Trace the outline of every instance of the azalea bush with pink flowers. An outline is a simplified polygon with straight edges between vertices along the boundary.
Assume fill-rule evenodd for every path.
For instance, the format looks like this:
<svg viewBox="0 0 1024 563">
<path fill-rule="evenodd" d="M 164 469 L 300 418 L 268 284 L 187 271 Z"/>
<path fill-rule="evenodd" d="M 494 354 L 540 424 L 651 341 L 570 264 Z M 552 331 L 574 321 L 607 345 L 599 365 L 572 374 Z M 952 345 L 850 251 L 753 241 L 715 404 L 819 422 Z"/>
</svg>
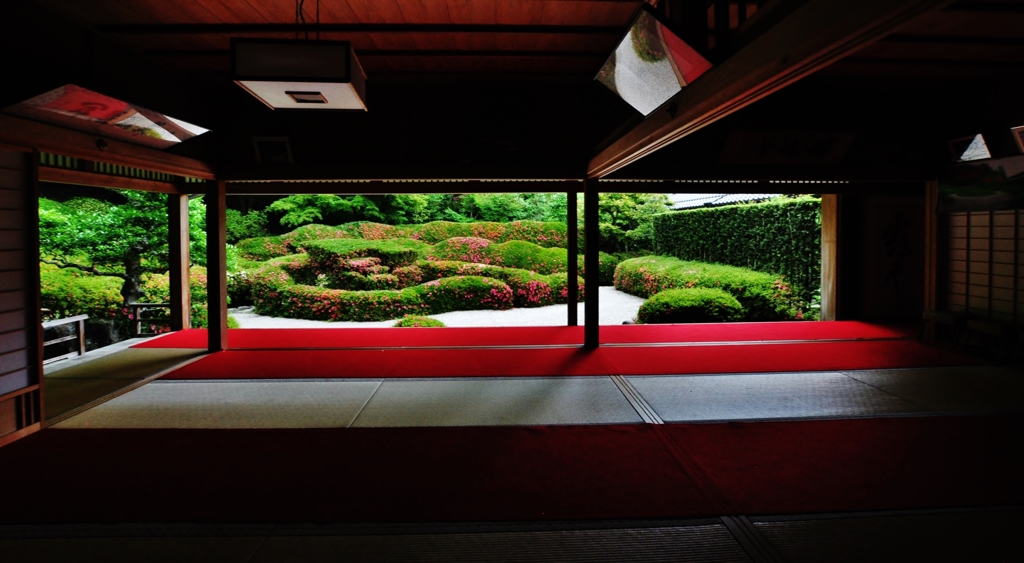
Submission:
<svg viewBox="0 0 1024 563">
<path fill-rule="evenodd" d="M 376 239 L 335 236 L 327 239 L 305 241 L 295 246 L 301 253 L 273 258 L 229 277 L 229 293 L 237 303 L 252 303 L 258 313 L 276 316 L 342 321 L 384 320 L 410 314 L 518 307 L 537 307 L 568 302 L 569 284 L 565 249 L 545 246 L 518 240 L 497 243 L 484 237 L 455 236 L 433 244 L 411 238 Z M 601 253 L 601 268 L 610 280 L 616 257 Z M 583 277 L 575 278 L 579 301 L 583 299 Z M 477 229 L 474 233 L 497 237 L 497 229 Z M 307 233 L 321 233 L 320 226 L 304 226 Z M 442 226 L 435 225 L 432 232 L 436 235 Z M 361 223 L 360 228 L 373 224 Z"/>
<path fill-rule="evenodd" d="M 479 276 L 459 276 L 444 278 L 402 289 L 354 291 L 324 288 L 296 283 L 282 264 L 271 264 L 251 273 L 250 278 L 252 300 L 257 313 L 272 316 L 331 321 L 378 321 L 398 318 L 408 315 L 437 313 L 450 311 L 487 309 L 502 310 L 512 308 L 513 296 L 512 289 L 506 284 L 496 279 Z"/>
<path fill-rule="evenodd" d="M 406 238 L 434 244 L 456 237 L 468 237 L 481 238 L 500 243 L 515 240 L 528 241 L 545 248 L 566 248 L 566 224 L 555 222 L 527 221 L 515 221 L 507 223 L 483 222 L 460 223 L 445 221 L 437 221 L 419 225 L 390 225 L 363 221 L 343 224 L 336 227 L 318 224 L 308 224 L 282 235 L 260 237 L 241 240 L 235 245 L 244 260 L 262 261 L 303 251 L 303 243 L 316 240 L 339 239 L 390 240 Z"/>
<path fill-rule="evenodd" d="M 566 250 L 558 248 L 547 248 L 525 241 L 511 241 L 503 243 L 494 243 L 485 239 L 470 237 L 455 237 L 434 245 L 427 253 L 427 260 L 441 260 L 467 262 L 528 270 L 542 274 L 567 272 Z M 614 255 L 599 252 L 599 285 L 612 285 L 615 268 L 619 261 Z M 580 275 L 585 274 L 584 261 L 582 256 L 577 256 Z"/>
</svg>

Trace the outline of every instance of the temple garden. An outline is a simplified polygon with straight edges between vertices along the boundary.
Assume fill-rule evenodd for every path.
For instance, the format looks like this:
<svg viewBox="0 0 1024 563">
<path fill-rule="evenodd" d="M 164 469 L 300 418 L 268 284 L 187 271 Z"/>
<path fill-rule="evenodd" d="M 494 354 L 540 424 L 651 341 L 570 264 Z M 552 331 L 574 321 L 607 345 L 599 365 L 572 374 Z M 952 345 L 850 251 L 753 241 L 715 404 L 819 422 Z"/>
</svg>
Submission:
<svg viewBox="0 0 1024 563">
<path fill-rule="evenodd" d="M 576 285 L 578 300 L 585 300 L 583 256 L 568 257 L 565 220 L 516 219 L 514 199 L 478 199 L 479 215 L 509 219 L 502 221 L 474 220 L 448 207 L 443 215 L 457 220 L 412 221 L 429 215 L 387 216 L 362 196 L 315 196 L 291 196 L 259 211 L 229 213 L 228 288 L 231 307 L 251 305 L 256 314 L 274 317 L 346 322 L 395 321 L 395 326 L 440 326 L 430 315 L 459 311 L 541 307 L 569 303 L 571 283 Z M 639 199 L 630 193 L 625 197 L 603 199 L 599 284 L 645 299 L 634 322 L 661 323 L 800 320 L 817 318 L 815 305 L 820 263 L 818 232 L 819 200 L 811 197 L 781 198 L 764 203 L 670 212 L 661 196 Z M 85 314 L 127 337 L 133 302 L 161 303 L 168 300 L 166 225 L 162 202 L 156 194 L 130 194 L 123 205 L 80 197 L 62 203 L 41 199 L 41 274 L 43 303 L 53 317 Z M 192 200 L 192 325 L 206 325 L 203 201 Z M 391 222 L 356 220 L 329 225 L 312 221 L 370 216 Z M 564 216 L 564 193 L 561 201 L 548 201 L 548 217 Z M 267 220 L 267 212 L 291 231 L 273 235 Z M 579 277 L 569 280 L 569 259 L 576 259 Z M 168 330 L 156 320 L 143 332 L 156 333 Z M 335 213 L 315 206 L 330 201 Z"/>
</svg>

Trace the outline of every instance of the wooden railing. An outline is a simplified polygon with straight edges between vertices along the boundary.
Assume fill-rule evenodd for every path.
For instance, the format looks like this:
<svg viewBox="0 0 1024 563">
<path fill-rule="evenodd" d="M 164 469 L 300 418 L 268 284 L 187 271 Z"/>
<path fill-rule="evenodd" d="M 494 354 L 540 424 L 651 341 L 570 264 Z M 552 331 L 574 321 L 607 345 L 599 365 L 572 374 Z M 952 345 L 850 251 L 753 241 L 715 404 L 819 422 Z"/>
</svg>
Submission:
<svg viewBox="0 0 1024 563">
<path fill-rule="evenodd" d="M 44 330 L 70 324 L 76 324 L 76 334 L 67 335 L 43 342 L 44 350 L 46 346 L 77 339 L 77 349 L 66 354 L 44 360 L 43 364 L 46 364 L 71 357 L 84 355 L 86 346 L 85 341 L 84 322 L 89 318 L 88 315 L 79 315 L 70 317 L 42 322 L 42 327 Z"/>
<path fill-rule="evenodd" d="M 170 317 L 143 317 L 142 313 L 149 309 L 170 309 L 171 303 L 134 303 L 127 305 L 133 321 L 133 337 L 156 334 L 155 332 L 143 332 L 143 323 L 166 326 L 170 326 Z"/>
</svg>

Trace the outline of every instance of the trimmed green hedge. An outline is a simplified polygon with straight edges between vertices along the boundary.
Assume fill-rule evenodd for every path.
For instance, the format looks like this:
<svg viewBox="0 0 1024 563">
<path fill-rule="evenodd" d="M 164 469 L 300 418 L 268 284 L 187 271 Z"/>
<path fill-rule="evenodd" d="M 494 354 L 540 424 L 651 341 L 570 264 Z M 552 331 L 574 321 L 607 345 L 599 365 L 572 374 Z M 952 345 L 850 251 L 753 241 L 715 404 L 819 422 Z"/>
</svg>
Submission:
<svg viewBox="0 0 1024 563">
<path fill-rule="evenodd" d="M 273 263 L 246 276 L 256 313 L 272 316 L 332 321 L 377 321 L 393 319 L 412 314 L 428 314 L 452 311 L 487 309 L 503 310 L 512 307 L 513 296 L 511 288 L 499 280 L 477 276 L 459 276 L 440 279 L 399 290 L 348 291 L 297 284 L 285 269 L 295 262 Z"/>
<path fill-rule="evenodd" d="M 455 261 L 421 261 L 411 267 L 416 269 L 420 282 L 462 275 L 477 275 L 496 279 L 509 285 L 513 293 L 513 303 L 515 307 L 535 307 L 568 303 L 567 274 L 559 273 L 546 275 L 521 269 Z M 583 301 L 583 278 L 577 278 L 579 300 Z"/>
<path fill-rule="evenodd" d="M 409 315 L 401 319 L 392 326 L 397 327 L 445 327 L 445 324 L 439 320 L 424 316 Z"/>
<path fill-rule="evenodd" d="M 820 199 L 808 196 L 797 198 L 784 198 L 756 204 L 747 204 L 680 211 L 656 215 L 653 222 L 655 250 L 659 255 L 671 255 L 681 259 L 724 264 L 781 274 L 809 293 L 806 298 L 820 286 L 821 247 L 820 242 Z"/>
<path fill-rule="evenodd" d="M 456 237 L 467 237 L 482 238 L 498 243 L 516 240 L 531 242 L 540 246 L 550 248 L 566 248 L 567 230 L 565 223 L 532 221 L 516 221 L 508 223 L 486 222 L 462 223 L 437 221 L 422 225 L 411 237 L 434 244 Z"/>
<path fill-rule="evenodd" d="M 243 259 L 261 262 L 277 257 L 285 256 L 292 253 L 281 236 L 268 236 L 241 240 L 234 245 Z"/>
<path fill-rule="evenodd" d="M 518 221 L 507 223 L 480 222 L 464 223 L 438 221 L 420 225 L 403 225 L 397 226 L 368 222 L 347 223 L 336 227 L 317 224 L 305 225 L 283 235 L 252 238 L 239 241 L 236 245 L 242 258 L 249 260 L 261 261 L 298 252 L 304 243 L 316 240 L 337 239 L 386 240 L 408 238 L 434 244 L 455 237 L 469 237 L 482 238 L 498 243 L 514 240 L 531 242 L 539 246 L 565 248 L 567 237 L 565 224 L 556 222 Z"/>
<path fill-rule="evenodd" d="M 566 250 L 558 248 L 547 248 L 525 241 L 511 241 L 503 243 L 494 243 L 483 238 L 467 237 L 455 237 L 436 244 L 427 254 L 428 260 L 456 261 L 516 268 L 544 274 L 562 273 L 567 271 Z M 615 268 L 619 261 L 614 255 L 599 252 L 600 285 L 610 285 L 613 281 Z M 578 256 L 578 267 L 581 275 L 585 274 L 584 261 L 582 256 Z"/>
<path fill-rule="evenodd" d="M 704 288 L 693 288 L 691 289 L 671 289 L 657 293 L 644 302 L 639 309 L 637 320 L 643 324 L 685 323 L 725 322 L 742 320 L 744 312 L 741 304 L 730 294 L 720 289 Z"/>
<path fill-rule="evenodd" d="M 620 263 L 615 272 L 615 287 L 622 291 L 646 298 L 667 289 L 700 287 L 722 289 L 735 297 L 744 308 L 744 321 L 768 321 L 802 319 L 805 315 L 804 304 L 782 276 L 731 266 L 682 261 L 673 257 L 656 256 L 630 259 Z"/>
<path fill-rule="evenodd" d="M 428 306 L 432 314 L 454 311 L 475 310 L 483 309 L 504 310 L 512 308 L 512 292 L 510 287 L 501 281 L 480 276 L 454 276 L 431 281 L 405 290 L 417 293 Z"/>
<path fill-rule="evenodd" d="M 450 261 L 418 261 L 413 265 L 396 269 L 396 274 L 376 274 L 367 278 L 380 280 L 378 288 L 364 287 L 367 291 L 341 290 L 296 282 L 295 275 L 309 275 L 311 263 L 305 254 L 274 259 L 258 269 L 229 278 L 229 292 L 233 300 L 254 304 L 257 313 L 283 317 L 341 321 L 366 321 L 391 319 L 407 314 L 486 309 L 504 310 L 513 306 L 534 307 L 568 303 L 568 280 L 565 272 L 545 275 L 518 269 Z M 584 296 L 582 278 L 576 278 L 580 301 Z M 405 288 L 402 280 L 418 282 Z"/>
<path fill-rule="evenodd" d="M 331 240 L 317 240 L 304 243 L 300 246 L 309 254 L 311 262 L 322 268 L 337 268 L 343 271 L 353 271 L 350 264 L 353 260 L 363 258 L 378 258 L 381 264 L 389 269 L 407 266 L 424 256 L 432 248 L 428 244 L 410 239 L 373 240 L 351 239 L 333 239 Z"/>
</svg>

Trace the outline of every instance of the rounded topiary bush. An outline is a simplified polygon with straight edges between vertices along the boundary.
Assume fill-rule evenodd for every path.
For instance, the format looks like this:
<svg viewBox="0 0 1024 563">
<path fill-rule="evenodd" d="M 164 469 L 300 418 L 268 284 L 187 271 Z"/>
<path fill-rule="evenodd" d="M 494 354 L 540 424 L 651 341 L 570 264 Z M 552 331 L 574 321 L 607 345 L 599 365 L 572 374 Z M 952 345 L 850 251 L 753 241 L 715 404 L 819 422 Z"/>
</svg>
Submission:
<svg viewBox="0 0 1024 563">
<path fill-rule="evenodd" d="M 439 243 L 454 237 L 465 237 L 482 238 L 497 243 L 513 240 L 527 241 L 543 247 L 566 247 L 566 224 L 557 222 L 517 221 L 509 223 L 483 222 L 463 223 L 436 221 L 422 225 L 411 237 L 433 244 Z"/>
<path fill-rule="evenodd" d="M 442 321 L 428 317 L 411 315 L 402 318 L 392 326 L 397 327 L 445 327 L 446 325 Z"/>
<path fill-rule="evenodd" d="M 642 324 L 687 323 L 726 322 L 742 320 L 743 308 L 735 297 L 722 290 L 709 288 L 693 288 L 691 289 L 671 289 L 655 294 L 641 305 L 637 319 Z"/>
<path fill-rule="evenodd" d="M 285 256 L 293 253 L 288 248 L 287 243 L 283 241 L 280 236 L 269 236 L 245 239 L 238 242 L 234 245 L 241 257 L 245 259 L 262 262 L 277 257 Z"/>
<path fill-rule="evenodd" d="M 318 240 L 306 242 L 302 246 L 310 256 L 310 261 L 324 270 L 333 270 L 352 271 L 351 261 L 364 258 L 379 258 L 379 264 L 391 269 L 411 265 L 431 248 L 428 244 L 409 239 L 371 240 L 357 239 L 333 239 L 331 240 Z"/>
<path fill-rule="evenodd" d="M 505 310 L 513 307 L 513 294 L 511 288 L 505 283 L 495 279 L 479 276 L 457 276 L 438 279 L 412 288 L 408 288 L 404 291 L 414 290 L 429 308 L 431 313 L 484 309 Z"/>
<path fill-rule="evenodd" d="M 315 240 L 319 240 L 343 238 L 352 238 L 349 234 L 338 228 L 319 224 L 309 224 L 297 228 L 289 233 L 284 234 L 279 237 L 282 242 L 288 247 L 289 252 L 296 253 L 303 243 Z"/>
<path fill-rule="evenodd" d="M 649 256 L 622 261 L 616 269 L 614 276 L 614 286 L 621 291 L 642 297 L 649 297 L 664 290 L 678 288 L 708 288 L 721 289 L 733 295 L 743 306 L 746 321 L 777 321 L 799 319 L 803 318 L 802 303 L 796 290 L 780 275 L 756 271 L 739 267 L 680 260 L 674 257 L 658 256 Z"/>
</svg>

